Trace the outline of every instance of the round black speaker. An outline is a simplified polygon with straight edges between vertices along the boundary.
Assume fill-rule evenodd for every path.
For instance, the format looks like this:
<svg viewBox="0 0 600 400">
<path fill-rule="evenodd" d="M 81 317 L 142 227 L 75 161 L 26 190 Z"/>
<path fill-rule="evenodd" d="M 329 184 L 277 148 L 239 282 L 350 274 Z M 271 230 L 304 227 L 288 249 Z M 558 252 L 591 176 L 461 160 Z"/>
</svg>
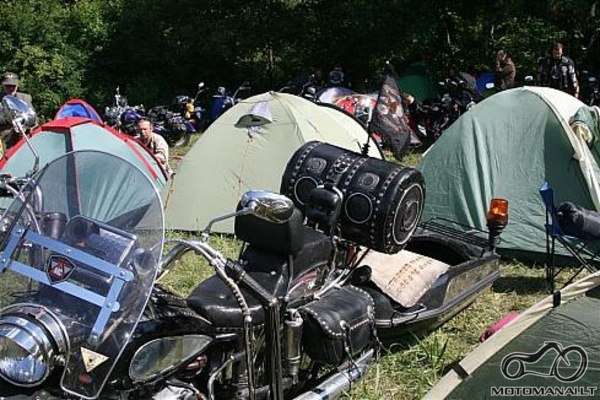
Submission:
<svg viewBox="0 0 600 400">
<path fill-rule="evenodd" d="M 396 213 L 395 214 L 392 232 L 394 241 L 398 245 L 404 245 L 411 237 L 420 219 L 424 205 L 424 194 L 422 184 L 414 183 L 406 188 L 398 204 Z"/>
<path fill-rule="evenodd" d="M 380 179 L 379 176 L 373 173 L 363 173 L 359 178 L 357 184 L 361 189 L 368 190 L 373 190 L 378 184 Z"/>
<path fill-rule="evenodd" d="M 352 193 L 347 199 L 345 203 L 345 212 L 347 219 L 356 224 L 363 224 L 369 221 L 371 218 L 373 210 L 373 205 L 372 201 L 370 197 L 363 193 Z"/>
<path fill-rule="evenodd" d="M 317 187 L 318 183 L 316 179 L 310 176 L 305 176 L 298 179 L 294 185 L 294 196 L 295 200 L 303 206 L 307 204 L 310 198 L 311 191 Z"/>
</svg>

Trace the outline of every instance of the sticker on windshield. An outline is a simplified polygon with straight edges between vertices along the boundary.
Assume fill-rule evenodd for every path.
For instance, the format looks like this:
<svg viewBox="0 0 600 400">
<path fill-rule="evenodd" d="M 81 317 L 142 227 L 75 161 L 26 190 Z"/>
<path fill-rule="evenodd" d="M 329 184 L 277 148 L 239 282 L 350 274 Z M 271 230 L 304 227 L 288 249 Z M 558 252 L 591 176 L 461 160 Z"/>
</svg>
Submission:
<svg viewBox="0 0 600 400">
<path fill-rule="evenodd" d="M 85 368 L 88 373 L 100 365 L 108 359 L 108 357 L 83 347 L 82 346 L 81 351 L 82 357 Z"/>
<path fill-rule="evenodd" d="M 70 260 L 64 257 L 60 256 L 53 255 L 49 257 L 46 266 L 46 273 L 49 279 L 51 284 L 59 283 L 68 279 L 68 278 L 75 268 L 75 264 Z"/>
</svg>

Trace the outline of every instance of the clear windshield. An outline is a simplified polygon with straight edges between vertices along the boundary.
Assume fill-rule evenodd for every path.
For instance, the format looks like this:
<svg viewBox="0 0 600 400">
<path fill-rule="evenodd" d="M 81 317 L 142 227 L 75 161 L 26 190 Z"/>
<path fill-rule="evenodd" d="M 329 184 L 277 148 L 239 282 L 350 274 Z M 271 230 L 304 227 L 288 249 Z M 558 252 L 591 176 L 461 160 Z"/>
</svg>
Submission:
<svg viewBox="0 0 600 400">
<path fill-rule="evenodd" d="M 52 162 L 36 175 L 4 214 L 0 226 L 0 278 L 0 310 L 6 314 L 18 304 L 33 304 L 51 312 L 60 320 L 67 339 L 66 361 L 60 385 L 66 391 L 87 398 L 97 397 L 137 324 L 149 298 L 156 275 L 164 238 L 162 206 L 159 195 L 151 181 L 138 168 L 118 157 L 94 151 L 82 151 L 68 154 Z"/>
</svg>

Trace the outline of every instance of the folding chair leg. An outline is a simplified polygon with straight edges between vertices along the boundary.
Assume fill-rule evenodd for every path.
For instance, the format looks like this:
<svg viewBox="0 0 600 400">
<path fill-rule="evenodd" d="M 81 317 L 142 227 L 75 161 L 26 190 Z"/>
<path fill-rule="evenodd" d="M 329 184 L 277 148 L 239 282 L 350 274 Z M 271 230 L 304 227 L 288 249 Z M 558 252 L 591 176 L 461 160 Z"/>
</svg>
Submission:
<svg viewBox="0 0 600 400">
<path fill-rule="evenodd" d="M 551 238 L 547 238 L 547 246 L 546 269 L 546 283 L 551 294 L 555 291 L 555 279 L 557 274 L 556 270 L 555 261 L 555 238 L 553 237 Z"/>
<path fill-rule="evenodd" d="M 557 268 L 555 264 L 555 245 L 556 237 L 552 236 L 549 241 L 547 249 L 550 249 L 547 253 L 546 272 L 546 278 L 549 290 L 552 294 L 556 289 L 556 279 L 566 267 Z M 596 272 L 596 268 L 590 265 L 588 261 L 581 256 L 580 252 L 585 246 L 585 245 L 578 249 L 574 249 L 569 245 L 558 238 L 561 243 L 568 252 L 578 261 L 580 265 L 576 272 L 568 279 L 562 287 L 566 286 L 573 282 L 585 268 L 592 273 Z M 592 257 L 592 259 L 598 255 L 599 251 L 597 251 Z"/>
</svg>

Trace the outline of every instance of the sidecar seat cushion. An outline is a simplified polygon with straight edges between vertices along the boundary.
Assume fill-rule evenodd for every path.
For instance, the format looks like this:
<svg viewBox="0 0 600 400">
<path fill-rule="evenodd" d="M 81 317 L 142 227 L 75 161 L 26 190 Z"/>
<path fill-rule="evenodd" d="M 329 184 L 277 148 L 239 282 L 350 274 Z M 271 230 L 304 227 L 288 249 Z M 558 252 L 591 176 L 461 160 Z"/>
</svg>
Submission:
<svg viewBox="0 0 600 400">
<path fill-rule="evenodd" d="M 235 233 L 236 237 L 258 249 L 271 253 L 283 255 L 296 255 L 302 248 L 304 241 L 304 235 L 303 216 L 299 209 L 295 208 L 290 220 L 284 223 L 273 223 L 252 215 L 237 216 L 235 219 Z"/>
<path fill-rule="evenodd" d="M 371 251 L 362 259 L 362 264 L 370 267 L 372 272 L 371 281 L 385 293 L 403 307 L 407 309 L 414 306 L 433 285 L 439 277 L 448 271 L 450 265 L 435 259 L 405 250 L 392 255 Z"/>
</svg>

